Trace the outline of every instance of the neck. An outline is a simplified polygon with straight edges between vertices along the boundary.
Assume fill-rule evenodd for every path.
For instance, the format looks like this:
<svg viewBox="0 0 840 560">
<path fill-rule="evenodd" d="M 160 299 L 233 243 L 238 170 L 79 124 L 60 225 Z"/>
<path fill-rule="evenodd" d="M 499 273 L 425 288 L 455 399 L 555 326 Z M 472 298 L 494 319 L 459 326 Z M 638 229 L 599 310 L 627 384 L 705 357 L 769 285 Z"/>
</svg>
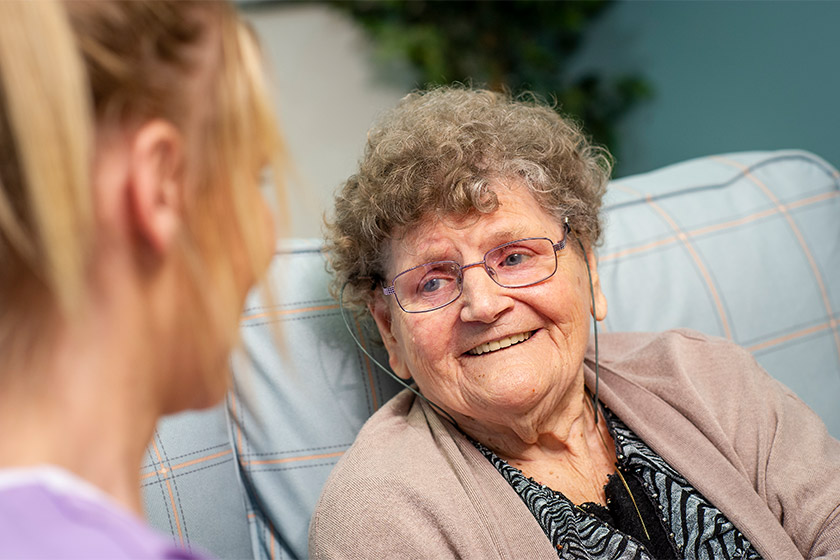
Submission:
<svg viewBox="0 0 840 560">
<path fill-rule="evenodd" d="M 496 418 L 486 419 L 478 419 L 451 412 L 462 430 L 475 440 L 481 442 L 501 456 L 523 458 L 533 449 L 561 451 L 568 447 L 576 445 L 581 439 L 594 434 L 595 423 L 592 408 L 584 386 L 582 370 L 581 374 L 570 384 L 562 394 L 547 395 L 529 410 L 506 414 L 503 410 Z"/>
<path fill-rule="evenodd" d="M 582 375 L 579 384 L 572 386 L 565 396 L 547 406 L 551 413 L 542 413 L 528 417 L 530 421 L 478 423 L 474 419 L 455 417 L 459 425 L 469 436 L 491 449 L 499 456 L 531 478 L 560 492 L 575 503 L 594 502 L 605 504 L 604 486 L 608 475 L 615 472 L 616 455 L 613 441 L 604 421 L 595 422 L 596 412 L 590 397 L 585 391 Z"/>
<path fill-rule="evenodd" d="M 0 372 L 0 429 L 4 435 L 0 440 L 0 466 L 21 467 L 49 464 L 64 468 L 100 488 L 129 510 L 141 513 L 139 472 L 146 445 L 151 437 L 158 414 L 153 406 L 152 389 L 146 379 L 151 379 L 148 355 L 144 355 L 139 340 L 145 339 L 123 322 L 118 329 L 106 316 L 99 315 L 68 328 L 56 328 L 52 336 L 44 337 L 30 354 L 34 358 L 5 365 Z"/>
</svg>

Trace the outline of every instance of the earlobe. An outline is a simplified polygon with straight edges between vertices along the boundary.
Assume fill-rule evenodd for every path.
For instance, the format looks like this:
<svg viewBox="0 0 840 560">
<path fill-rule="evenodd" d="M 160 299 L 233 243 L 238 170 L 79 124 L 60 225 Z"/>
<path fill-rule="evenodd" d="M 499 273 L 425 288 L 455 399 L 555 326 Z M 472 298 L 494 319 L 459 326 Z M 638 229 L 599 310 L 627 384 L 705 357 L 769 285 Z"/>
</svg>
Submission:
<svg viewBox="0 0 840 560">
<path fill-rule="evenodd" d="M 608 305 L 606 297 L 601 288 L 600 280 L 597 268 L 597 259 L 593 250 L 589 250 L 586 254 L 592 286 L 592 301 L 590 301 L 590 312 L 597 322 L 606 319 Z"/>
<path fill-rule="evenodd" d="M 178 234 L 182 222 L 183 173 L 183 145 L 181 133 L 170 122 L 155 120 L 143 125 L 132 138 L 130 149 L 130 164 L 128 182 L 128 194 L 133 225 L 136 232 L 155 252 L 164 253 L 171 247 Z"/>
<path fill-rule="evenodd" d="M 376 294 L 368 306 L 369 310 L 375 321 L 381 337 L 389 356 L 389 364 L 396 375 L 402 379 L 407 380 L 411 378 L 411 375 L 407 368 L 403 359 L 401 349 L 393 330 L 391 311 L 381 294 Z"/>
<path fill-rule="evenodd" d="M 599 282 L 594 285 L 595 308 L 591 310 L 592 314 L 596 321 L 602 321 L 606 318 L 608 305 L 606 297 L 601 290 L 600 284 Z"/>
</svg>

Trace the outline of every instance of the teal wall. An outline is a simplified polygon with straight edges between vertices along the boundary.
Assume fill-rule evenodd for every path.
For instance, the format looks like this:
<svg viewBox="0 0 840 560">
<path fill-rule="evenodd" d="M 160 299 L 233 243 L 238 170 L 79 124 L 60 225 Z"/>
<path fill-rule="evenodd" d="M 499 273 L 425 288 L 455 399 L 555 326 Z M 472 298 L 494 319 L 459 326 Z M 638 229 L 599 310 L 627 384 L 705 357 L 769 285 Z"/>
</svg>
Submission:
<svg viewBox="0 0 840 560">
<path fill-rule="evenodd" d="M 617 175 L 625 175 L 708 154 L 745 150 L 789 148 L 808 149 L 840 167 L 840 31 L 840 1 L 671 2 L 622 0 L 609 10 L 593 29 L 575 66 L 581 71 L 593 65 L 605 65 L 610 73 L 638 72 L 647 76 L 654 89 L 654 98 L 633 111 L 619 126 L 620 155 Z"/>
</svg>

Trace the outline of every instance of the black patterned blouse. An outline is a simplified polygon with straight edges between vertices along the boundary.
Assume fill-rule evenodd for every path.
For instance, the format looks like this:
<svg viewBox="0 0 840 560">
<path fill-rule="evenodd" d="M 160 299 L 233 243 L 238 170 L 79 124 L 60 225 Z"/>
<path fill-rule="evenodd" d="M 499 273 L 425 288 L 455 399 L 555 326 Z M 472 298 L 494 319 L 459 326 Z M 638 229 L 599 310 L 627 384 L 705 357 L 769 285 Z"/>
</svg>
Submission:
<svg viewBox="0 0 840 560">
<path fill-rule="evenodd" d="M 738 559 L 761 560 L 760 555 L 730 521 L 686 480 L 609 411 L 605 409 L 605 417 L 616 444 L 617 466 L 622 476 L 612 475 L 605 487 L 607 507 L 590 503 L 576 506 L 562 494 L 527 477 L 480 443 L 473 442 L 517 492 L 539 523 L 562 559 L 621 560 L 663 560 L 673 558 L 702 559 Z"/>
</svg>

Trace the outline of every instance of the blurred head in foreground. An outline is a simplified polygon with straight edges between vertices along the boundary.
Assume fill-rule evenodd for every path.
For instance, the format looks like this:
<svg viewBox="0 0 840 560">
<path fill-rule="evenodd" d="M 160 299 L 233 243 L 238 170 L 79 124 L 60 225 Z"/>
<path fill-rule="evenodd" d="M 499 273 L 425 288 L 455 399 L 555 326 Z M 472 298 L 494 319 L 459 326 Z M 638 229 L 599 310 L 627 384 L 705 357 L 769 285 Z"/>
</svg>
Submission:
<svg viewBox="0 0 840 560">
<path fill-rule="evenodd" d="M 15 425 L 18 438 L 0 447 L 0 465 L 55 464 L 69 468 L 136 509 L 140 491 L 129 483 L 102 482 L 73 458 L 85 441 L 100 441 L 102 454 L 119 453 L 118 465 L 134 475 L 157 418 L 162 414 L 218 403 L 228 385 L 227 355 L 236 342 L 238 318 L 246 293 L 264 272 L 274 245 L 273 220 L 260 190 L 261 174 L 267 165 L 279 179 L 277 164 L 282 148 L 263 80 L 262 62 L 255 38 L 228 4 L 220 2 L 140 1 L 0 2 L 0 425 Z M 25 436 L 32 444 L 16 446 Z"/>
</svg>

